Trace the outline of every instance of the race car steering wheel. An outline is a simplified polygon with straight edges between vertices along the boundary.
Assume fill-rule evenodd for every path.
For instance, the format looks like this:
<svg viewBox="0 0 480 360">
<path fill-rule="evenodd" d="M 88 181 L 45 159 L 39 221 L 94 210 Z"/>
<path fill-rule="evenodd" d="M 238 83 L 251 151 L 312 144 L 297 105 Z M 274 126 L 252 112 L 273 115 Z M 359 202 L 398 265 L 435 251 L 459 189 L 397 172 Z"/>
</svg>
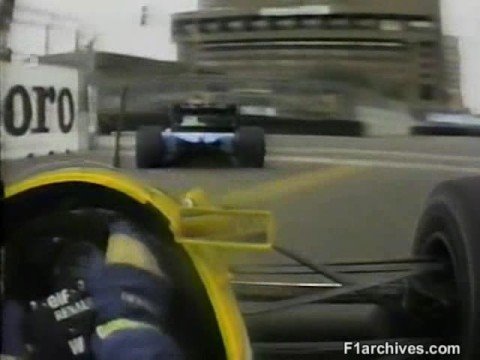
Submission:
<svg viewBox="0 0 480 360">
<path fill-rule="evenodd" d="M 16 241 L 7 243 L 7 256 L 6 267 L 7 273 L 6 292 L 7 298 L 14 299 L 22 305 L 25 311 L 22 339 L 31 358 L 40 360 L 56 358 L 60 360 L 79 359 L 84 360 L 93 358 L 89 349 L 89 337 L 94 328 L 95 312 L 92 302 L 84 287 L 85 283 L 81 276 L 85 261 L 92 256 L 103 256 L 108 239 L 108 224 L 106 217 L 93 210 L 88 211 L 56 213 L 33 220 L 30 225 L 13 233 Z M 18 274 L 11 274 L 15 270 Z"/>
<path fill-rule="evenodd" d="M 86 259 L 99 251 L 94 245 L 86 242 L 70 244 L 65 248 L 54 267 L 54 274 L 55 280 L 54 287 L 55 291 L 39 301 L 32 300 L 29 304 L 29 311 L 26 320 L 26 342 L 29 343 L 36 359 L 91 359 L 92 357 L 89 347 L 89 339 L 94 330 L 95 312 L 92 300 L 86 291 L 84 281 L 81 277 L 81 269 Z"/>
<path fill-rule="evenodd" d="M 31 199 L 10 211 L 5 241 L 5 289 L 2 300 L 13 302 L 25 313 L 25 335 L 32 332 L 43 337 L 19 335 L 18 348 L 26 348 L 34 354 L 33 359 L 77 359 L 81 357 L 89 358 L 88 345 L 85 351 L 80 351 L 83 341 L 77 338 L 84 333 L 85 346 L 94 323 L 89 320 L 96 317 L 97 310 L 89 308 L 89 297 L 83 288 L 82 279 L 78 277 L 77 270 L 81 268 L 82 261 L 76 262 L 71 259 L 93 250 L 106 253 L 110 235 L 110 227 L 114 222 L 123 221 L 138 229 L 145 236 L 143 240 L 163 269 L 172 279 L 175 299 L 165 321 L 165 332 L 171 335 L 185 352 L 188 359 L 225 358 L 224 346 L 208 296 L 187 254 L 173 242 L 169 230 L 158 217 L 150 218 L 150 214 L 111 199 L 104 203 L 93 203 L 88 196 L 85 202 L 72 202 L 70 194 L 66 201 L 57 195 L 50 198 L 60 200 L 47 205 L 43 215 L 37 216 L 37 212 L 29 211 L 28 204 L 33 204 Z M 55 312 L 60 319 L 67 313 L 72 313 L 72 306 L 83 310 L 60 321 L 55 320 Z M 41 357 L 44 350 L 46 355 Z"/>
</svg>

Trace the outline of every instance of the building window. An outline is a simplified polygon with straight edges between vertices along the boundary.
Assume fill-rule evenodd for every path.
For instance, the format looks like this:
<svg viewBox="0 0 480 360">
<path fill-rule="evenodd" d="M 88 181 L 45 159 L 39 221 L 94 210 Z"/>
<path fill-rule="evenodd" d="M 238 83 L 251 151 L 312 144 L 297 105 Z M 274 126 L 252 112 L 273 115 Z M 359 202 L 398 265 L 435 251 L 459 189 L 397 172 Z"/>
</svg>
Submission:
<svg viewBox="0 0 480 360">
<path fill-rule="evenodd" d="M 420 90 L 420 98 L 423 100 L 428 101 L 432 101 L 434 98 L 435 94 L 435 90 L 433 85 L 429 84 L 422 84 Z"/>
</svg>

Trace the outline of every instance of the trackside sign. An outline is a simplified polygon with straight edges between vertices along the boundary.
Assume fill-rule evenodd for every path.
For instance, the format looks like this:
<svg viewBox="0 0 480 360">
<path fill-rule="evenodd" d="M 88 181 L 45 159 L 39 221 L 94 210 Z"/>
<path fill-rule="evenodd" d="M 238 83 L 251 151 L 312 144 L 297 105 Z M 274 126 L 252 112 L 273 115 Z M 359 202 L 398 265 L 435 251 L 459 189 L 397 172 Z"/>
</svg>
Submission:
<svg viewBox="0 0 480 360">
<path fill-rule="evenodd" d="M 54 66 L 26 66 L 22 64 L 10 64 L 2 63 L 0 68 L 1 140 L 1 157 L 7 159 L 20 158 L 31 155 L 40 156 L 52 153 L 63 153 L 67 151 L 75 151 L 79 149 L 78 119 L 78 70 Z"/>
</svg>

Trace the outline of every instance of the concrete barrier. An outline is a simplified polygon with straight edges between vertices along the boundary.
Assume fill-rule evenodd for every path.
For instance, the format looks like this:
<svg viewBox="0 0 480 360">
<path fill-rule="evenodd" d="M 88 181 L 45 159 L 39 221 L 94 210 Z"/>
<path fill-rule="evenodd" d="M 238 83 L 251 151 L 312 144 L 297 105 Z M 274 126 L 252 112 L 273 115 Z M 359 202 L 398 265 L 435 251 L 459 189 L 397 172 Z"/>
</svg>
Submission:
<svg viewBox="0 0 480 360">
<path fill-rule="evenodd" d="M 404 136 L 410 134 L 410 128 L 415 125 L 416 122 L 409 112 L 406 106 L 397 105 L 386 108 L 370 106 L 357 106 L 355 111 L 356 113 L 356 117 L 364 126 L 364 136 L 396 136 L 394 135 Z"/>
<path fill-rule="evenodd" d="M 1 121 L 1 159 L 16 159 L 31 156 L 42 156 L 57 153 L 78 152 L 80 139 L 78 108 L 78 71 L 71 68 L 41 65 L 37 66 L 26 65 L 22 63 L 2 63 L 0 67 L 0 89 Z"/>
<path fill-rule="evenodd" d="M 366 129 L 364 136 L 378 138 L 382 141 L 388 141 L 388 138 L 394 136 L 398 137 L 415 135 L 464 136 L 480 136 L 480 118 L 472 116 L 450 118 L 447 114 L 439 115 L 442 121 L 414 121 L 407 112 L 364 107 L 358 110 L 359 113 L 364 119 L 363 123 Z M 287 135 L 269 134 L 267 137 L 267 151 L 271 153 L 281 152 L 283 148 L 289 149 L 294 148 L 298 148 L 300 143 L 302 149 L 315 148 L 319 146 L 323 146 L 325 142 L 331 146 L 336 141 L 334 136 L 300 135 Z M 123 132 L 120 141 L 120 147 L 123 152 L 129 152 L 133 154 L 135 147 L 135 132 Z M 95 145 L 97 149 L 102 150 L 113 151 L 115 142 L 115 133 L 111 135 L 105 136 L 97 136 L 95 140 Z M 349 143 L 357 143 L 363 139 L 355 140 L 350 137 Z"/>
</svg>

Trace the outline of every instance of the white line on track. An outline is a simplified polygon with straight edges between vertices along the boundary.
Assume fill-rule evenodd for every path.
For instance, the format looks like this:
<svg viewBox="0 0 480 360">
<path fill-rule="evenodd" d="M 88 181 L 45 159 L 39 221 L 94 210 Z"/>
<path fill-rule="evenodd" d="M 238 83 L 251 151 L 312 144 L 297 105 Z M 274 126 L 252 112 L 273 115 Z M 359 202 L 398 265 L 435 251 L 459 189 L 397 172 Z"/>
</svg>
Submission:
<svg viewBox="0 0 480 360">
<path fill-rule="evenodd" d="M 480 156 L 478 157 L 457 155 L 440 155 L 420 153 L 411 152 L 389 151 L 352 149 L 332 148 L 314 148 L 308 149 L 273 147 L 275 148 L 267 148 L 267 154 L 272 152 L 272 156 L 288 156 L 311 157 L 317 157 L 317 155 L 324 154 L 353 155 L 368 156 L 405 158 L 438 161 L 458 161 L 471 162 L 476 161 L 480 162 Z M 135 151 L 130 149 L 126 150 L 122 150 L 121 153 L 124 156 L 135 156 Z M 110 150 L 104 150 L 104 152 L 110 153 Z"/>
<path fill-rule="evenodd" d="M 341 165 L 363 167 L 375 167 L 397 169 L 435 171 L 480 174 L 480 157 L 448 155 L 439 155 L 409 152 L 368 150 L 333 148 L 315 148 L 309 149 L 287 148 L 278 147 L 277 148 L 267 149 L 274 152 L 272 155 L 267 155 L 266 160 L 276 162 L 314 164 Z M 322 153 L 327 153 L 343 155 L 370 155 L 387 157 L 389 156 L 408 159 L 413 161 L 375 159 L 360 159 L 357 157 L 344 158 L 346 157 L 338 157 L 318 156 Z M 463 166 L 438 163 L 443 161 L 474 162 L 478 162 L 479 166 Z M 122 150 L 122 156 L 134 156 L 134 151 L 130 150 Z M 427 162 L 428 160 L 437 162 L 437 163 Z M 278 153 L 275 153 L 274 149 L 278 149 Z M 423 160 L 423 162 L 417 161 L 414 159 Z"/>
<path fill-rule="evenodd" d="M 406 151 L 405 152 L 399 151 L 366 150 L 360 149 L 330 148 L 323 148 L 317 147 L 309 148 L 287 147 L 272 147 L 267 150 L 280 155 L 301 155 L 326 154 L 353 155 L 367 155 L 389 157 L 420 159 L 426 160 L 463 161 L 479 161 L 480 157 L 457 155 L 446 155 L 430 154 Z"/>
<path fill-rule="evenodd" d="M 411 152 L 371 150 L 354 149 L 334 148 L 316 148 L 278 147 L 267 148 L 267 153 L 272 153 L 272 155 L 301 156 L 316 156 L 317 154 L 350 155 L 386 157 L 405 158 L 426 160 L 441 161 L 480 161 L 480 157 L 456 155 L 442 155 Z M 121 154 L 125 156 L 135 156 L 135 150 L 131 149 L 122 149 Z M 113 150 L 102 150 L 105 152 L 110 152 Z"/>
<path fill-rule="evenodd" d="M 469 167 L 428 163 L 408 162 L 395 161 L 375 160 L 353 159 L 344 159 L 323 157 L 303 156 L 288 156 L 272 155 L 267 158 L 268 160 L 276 162 L 304 163 L 311 164 L 317 164 L 338 165 L 358 167 L 375 167 L 397 169 L 417 170 L 434 171 L 439 171 L 463 173 L 480 174 L 480 167 Z"/>
</svg>

